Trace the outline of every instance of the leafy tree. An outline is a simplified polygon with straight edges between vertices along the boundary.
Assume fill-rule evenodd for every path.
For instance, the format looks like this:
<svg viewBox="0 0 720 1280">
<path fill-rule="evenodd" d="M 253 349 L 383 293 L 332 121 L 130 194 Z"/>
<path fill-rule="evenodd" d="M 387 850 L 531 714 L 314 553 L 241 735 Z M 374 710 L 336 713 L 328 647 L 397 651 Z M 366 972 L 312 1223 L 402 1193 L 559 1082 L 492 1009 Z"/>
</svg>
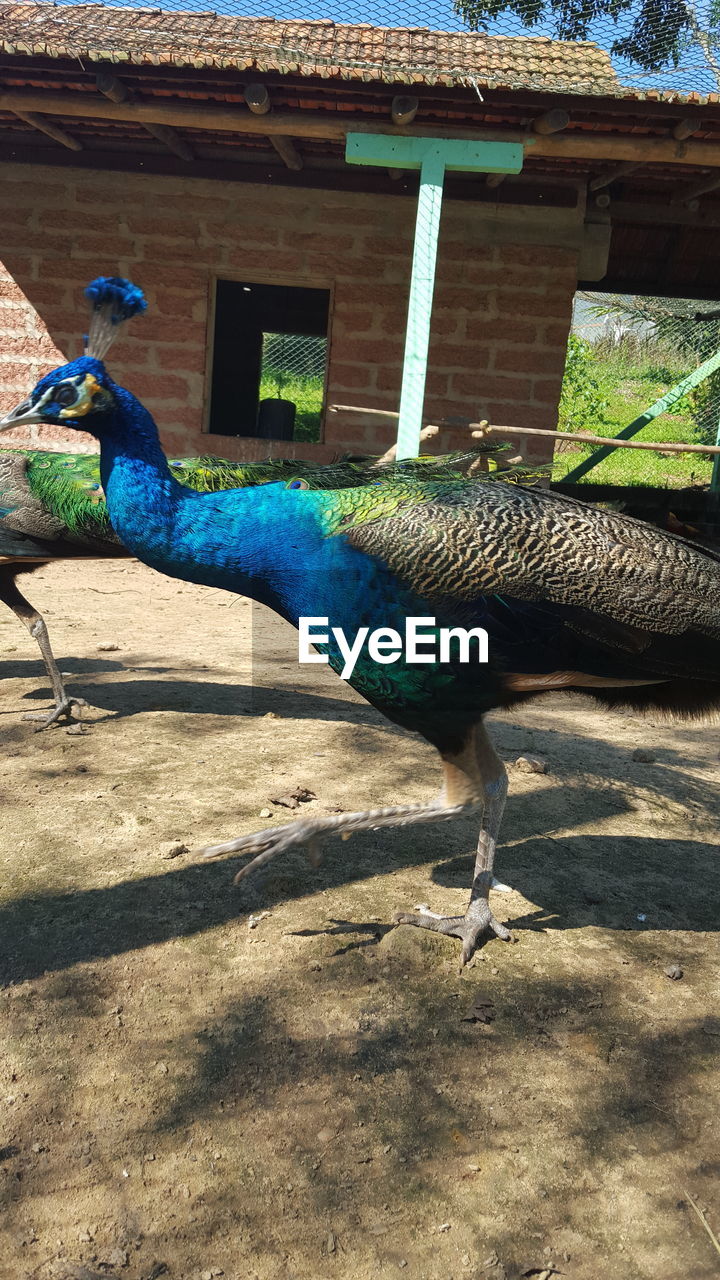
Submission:
<svg viewBox="0 0 720 1280">
<path fill-rule="evenodd" d="M 566 40 L 584 40 L 589 38 L 592 24 L 601 18 L 621 22 L 626 33 L 612 44 L 612 52 L 624 57 L 646 69 L 656 71 L 668 66 L 676 66 L 684 52 L 692 45 L 700 48 L 708 65 L 718 79 L 720 75 L 720 0 L 710 0 L 707 14 L 699 15 L 694 0 L 454 0 L 454 8 L 472 30 L 483 29 L 485 23 L 507 12 L 515 14 L 526 28 L 532 28 L 541 23 L 552 26 L 558 38 Z"/>
</svg>

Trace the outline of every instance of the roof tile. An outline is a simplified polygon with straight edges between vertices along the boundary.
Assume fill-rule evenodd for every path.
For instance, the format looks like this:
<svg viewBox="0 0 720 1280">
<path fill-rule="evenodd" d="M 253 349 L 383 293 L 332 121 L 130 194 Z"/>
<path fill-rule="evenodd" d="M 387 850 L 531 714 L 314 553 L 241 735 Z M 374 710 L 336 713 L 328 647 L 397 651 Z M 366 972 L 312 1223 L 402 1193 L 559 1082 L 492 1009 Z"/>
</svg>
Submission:
<svg viewBox="0 0 720 1280">
<path fill-rule="evenodd" d="M 125 61 L 136 64 L 245 70 L 260 65 L 266 69 L 331 79 L 380 81 L 386 83 L 464 84 L 618 97 L 622 91 L 607 52 L 590 42 L 562 42 L 543 37 L 505 37 L 466 32 L 439 32 L 420 27 L 400 28 L 337 24 L 327 20 L 285 20 L 117 7 L 98 4 L 62 5 L 23 0 L 16 4 L 0 5 L 0 49 L 9 54 L 34 52 L 54 58 L 79 57 L 92 61 Z"/>
</svg>

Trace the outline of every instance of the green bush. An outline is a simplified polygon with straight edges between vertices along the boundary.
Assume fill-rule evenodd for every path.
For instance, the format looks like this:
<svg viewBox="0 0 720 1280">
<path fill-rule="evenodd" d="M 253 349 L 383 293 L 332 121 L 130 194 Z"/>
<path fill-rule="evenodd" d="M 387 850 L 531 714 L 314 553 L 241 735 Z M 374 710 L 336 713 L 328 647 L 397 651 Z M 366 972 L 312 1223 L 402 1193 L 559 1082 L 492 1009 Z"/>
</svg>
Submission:
<svg viewBox="0 0 720 1280">
<path fill-rule="evenodd" d="M 598 433 L 598 428 L 605 424 L 608 402 L 602 391 L 597 375 L 597 365 L 592 345 L 586 340 L 571 333 L 569 340 L 566 363 L 559 405 L 559 429 L 567 432 L 588 431 Z"/>
</svg>

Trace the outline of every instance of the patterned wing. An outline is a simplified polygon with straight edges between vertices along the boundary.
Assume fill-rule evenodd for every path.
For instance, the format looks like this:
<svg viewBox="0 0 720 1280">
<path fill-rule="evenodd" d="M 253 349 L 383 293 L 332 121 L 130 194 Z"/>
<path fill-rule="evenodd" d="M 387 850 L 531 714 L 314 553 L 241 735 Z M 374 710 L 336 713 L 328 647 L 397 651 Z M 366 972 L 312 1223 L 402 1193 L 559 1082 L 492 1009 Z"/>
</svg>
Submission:
<svg viewBox="0 0 720 1280">
<path fill-rule="evenodd" d="M 624 628 L 673 636 L 692 629 L 720 639 L 720 556 L 629 517 L 598 509 L 548 491 L 498 483 L 489 485 L 421 486 L 416 499 L 399 503 L 395 512 L 359 511 L 338 522 L 333 532 L 343 532 L 352 546 L 383 561 L 402 582 L 432 604 L 466 603 L 490 595 L 562 606 L 566 617 L 594 618 L 614 620 L 617 632 Z"/>
<path fill-rule="evenodd" d="M 98 455 L 39 452 L 8 451 L 0 454 L 0 502 L 9 509 L 3 521 L 3 528 L 55 544 L 59 541 L 86 548 L 97 543 L 119 545 L 110 525 L 100 480 Z"/>
</svg>

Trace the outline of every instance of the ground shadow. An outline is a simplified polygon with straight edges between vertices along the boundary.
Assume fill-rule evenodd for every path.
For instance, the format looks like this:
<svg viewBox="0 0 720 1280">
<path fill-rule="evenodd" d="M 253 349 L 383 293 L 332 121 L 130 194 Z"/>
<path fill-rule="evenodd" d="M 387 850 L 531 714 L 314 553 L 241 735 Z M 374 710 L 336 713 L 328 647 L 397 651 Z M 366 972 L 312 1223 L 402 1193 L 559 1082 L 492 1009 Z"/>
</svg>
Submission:
<svg viewBox="0 0 720 1280">
<path fill-rule="evenodd" d="M 197 934 L 255 909 L 293 900 L 310 892 L 365 880 L 381 870 L 422 864 L 428 860 L 429 847 L 400 832 L 387 832 L 380 848 L 376 835 L 356 844 L 353 862 L 349 862 L 345 847 L 328 847 L 326 862 L 319 870 L 308 871 L 300 855 L 292 855 L 267 874 L 266 882 L 234 890 L 231 884 L 232 863 L 197 863 L 169 873 L 143 877 L 107 887 L 19 898 L 0 909 L 0 980 L 17 982 L 72 965 L 137 949 L 172 938 Z M 532 840 L 502 855 L 502 875 L 539 906 L 539 913 L 508 922 L 517 928 L 552 925 L 563 930 L 591 925 L 622 929 L 717 930 L 717 849 L 706 843 L 581 836 L 572 839 L 572 859 L 559 866 L 554 842 Z M 433 876 L 440 884 L 465 889 L 469 887 L 471 859 L 457 856 L 439 867 Z M 683 899 L 676 900 L 678 862 L 683 868 Z M 418 882 L 418 894 L 427 897 L 430 886 Z M 399 904 L 388 902 L 388 918 Z"/>
</svg>

